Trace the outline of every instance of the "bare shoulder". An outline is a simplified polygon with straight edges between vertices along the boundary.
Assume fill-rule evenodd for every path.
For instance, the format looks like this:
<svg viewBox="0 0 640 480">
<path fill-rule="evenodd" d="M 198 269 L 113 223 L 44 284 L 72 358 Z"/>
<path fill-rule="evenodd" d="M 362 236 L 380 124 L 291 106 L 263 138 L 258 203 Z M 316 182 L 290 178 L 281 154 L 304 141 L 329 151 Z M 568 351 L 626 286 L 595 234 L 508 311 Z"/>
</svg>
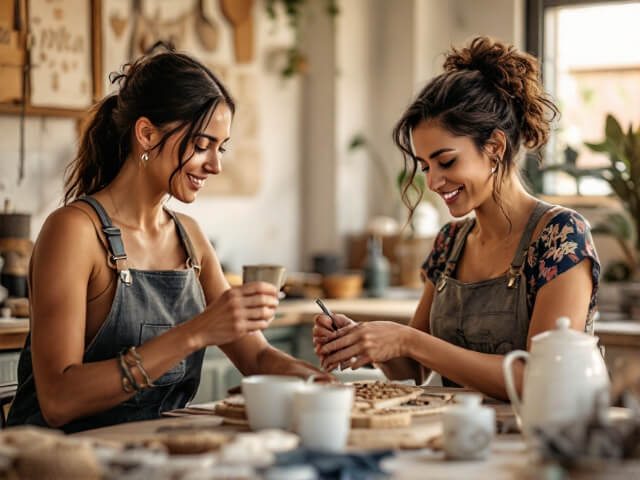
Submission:
<svg viewBox="0 0 640 480">
<path fill-rule="evenodd" d="M 89 212 L 75 203 L 58 208 L 51 213 L 45 221 L 40 232 L 38 239 L 45 237 L 50 241 L 52 236 L 56 238 L 73 238 L 78 241 L 84 238 L 95 238 L 96 234 L 94 224 Z"/>
<path fill-rule="evenodd" d="M 48 216 L 41 229 L 32 255 L 35 276 L 65 275 L 65 272 L 85 272 L 89 274 L 94 268 L 99 258 L 105 258 L 98 238 L 95 226 L 89 213 L 75 204 L 71 204 L 57 209 Z M 78 274 L 78 278 L 83 276 Z"/>
</svg>

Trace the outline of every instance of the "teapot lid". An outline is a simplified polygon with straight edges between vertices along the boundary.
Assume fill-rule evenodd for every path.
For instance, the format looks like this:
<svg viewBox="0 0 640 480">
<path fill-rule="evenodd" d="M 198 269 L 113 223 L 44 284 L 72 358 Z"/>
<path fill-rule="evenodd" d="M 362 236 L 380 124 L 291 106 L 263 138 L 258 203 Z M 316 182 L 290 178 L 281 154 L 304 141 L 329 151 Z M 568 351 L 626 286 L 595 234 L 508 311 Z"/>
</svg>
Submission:
<svg viewBox="0 0 640 480">
<path fill-rule="evenodd" d="M 574 346 L 585 345 L 593 345 L 598 341 L 598 337 L 574 330 L 570 328 L 570 319 L 566 316 L 562 316 L 557 319 L 555 329 L 542 332 L 534 336 L 531 340 L 533 345 L 561 344 L 565 345 L 570 344 Z"/>
</svg>

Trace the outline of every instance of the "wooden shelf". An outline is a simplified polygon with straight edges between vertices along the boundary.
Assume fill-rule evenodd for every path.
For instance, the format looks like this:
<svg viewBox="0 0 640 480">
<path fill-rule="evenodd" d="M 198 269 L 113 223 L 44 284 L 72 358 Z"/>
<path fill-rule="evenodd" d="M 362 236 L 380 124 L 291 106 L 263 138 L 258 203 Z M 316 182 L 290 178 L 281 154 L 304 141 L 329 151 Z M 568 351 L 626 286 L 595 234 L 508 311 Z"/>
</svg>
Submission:
<svg viewBox="0 0 640 480">
<path fill-rule="evenodd" d="M 24 113 L 28 116 L 39 116 L 60 117 L 82 119 L 87 113 L 87 111 L 70 110 L 55 108 L 39 107 L 27 106 Z M 0 104 L 0 114 L 19 115 L 22 113 L 22 106 L 18 104 L 8 104 Z"/>
</svg>

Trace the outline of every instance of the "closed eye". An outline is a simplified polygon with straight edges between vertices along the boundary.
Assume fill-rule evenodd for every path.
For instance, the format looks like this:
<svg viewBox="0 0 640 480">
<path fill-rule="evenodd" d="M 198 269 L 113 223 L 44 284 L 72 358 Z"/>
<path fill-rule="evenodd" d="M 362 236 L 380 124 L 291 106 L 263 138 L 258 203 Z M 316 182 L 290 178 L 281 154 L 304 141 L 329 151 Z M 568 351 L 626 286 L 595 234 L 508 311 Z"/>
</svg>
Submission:
<svg viewBox="0 0 640 480">
<path fill-rule="evenodd" d="M 443 162 L 439 164 L 441 168 L 445 169 L 451 167 L 457 158 L 458 157 L 453 158 L 447 162 Z M 425 162 L 424 161 L 424 165 L 421 170 L 425 173 L 429 171 L 429 167 L 427 163 Z"/>
<path fill-rule="evenodd" d="M 450 167 L 454 163 L 457 158 L 458 157 L 455 157 L 450 160 L 450 161 L 442 163 L 440 163 L 440 166 L 445 169 Z"/>
</svg>

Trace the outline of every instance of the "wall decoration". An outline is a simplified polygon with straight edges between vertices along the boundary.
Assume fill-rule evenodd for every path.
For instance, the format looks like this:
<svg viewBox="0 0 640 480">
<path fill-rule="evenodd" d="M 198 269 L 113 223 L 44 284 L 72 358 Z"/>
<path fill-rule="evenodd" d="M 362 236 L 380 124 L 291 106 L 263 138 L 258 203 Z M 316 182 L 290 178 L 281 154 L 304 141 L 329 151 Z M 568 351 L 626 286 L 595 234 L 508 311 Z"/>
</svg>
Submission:
<svg viewBox="0 0 640 480">
<path fill-rule="evenodd" d="M 23 75 L 18 84 L 14 80 L 8 84 L 1 78 L 0 87 L 12 86 L 11 95 L 0 95 L 0 113 L 7 114 L 83 117 L 92 103 L 102 96 L 100 48 L 100 24 L 101 0 L 1 0 L 0 21 L 4 23 L 7 12 L 11 12 L 11 47 L 20 52 Z M 20 63 L 10 58 L 2 64 L 12 65 Z"/>
<path fill-rule="evenodd" d="M 30 64 L 30 102 L 31 106 L 62 108 L 84 110 L 93 103 L 93 83 L 91 21 L 91 4 L 85 0 L 29 0 L 28 9 L 28 21 L 31 39 Z"/>
<path fill-rule="evenodd" d="M 108 73 L 120 70 L 123 64 L 136 59 L 157 41 L 171 42 L 176 48 L 187 52 L 201 61 L 214 72 L 229 89 L 236 100 L 236 112 L 232 127 L 230 147 L 223 157 L 223 170 L 221 174 L 208 179 L 200 195 L 222 195 L 245 196 L 257 194 L 260 185 L 261 169 L 258 121 L 258 63 L 255 59 L 241 64 L 237 61 L 234 40 L 234 30 L 225 17 L 219 0 L 101 0 L 102 62 L 102 87 L 105 92 L 113 92 L 117 88 L 108 81 Z M 256 8 L 252 8 L 250 16 L 255 14 Z"/>
</svg>

